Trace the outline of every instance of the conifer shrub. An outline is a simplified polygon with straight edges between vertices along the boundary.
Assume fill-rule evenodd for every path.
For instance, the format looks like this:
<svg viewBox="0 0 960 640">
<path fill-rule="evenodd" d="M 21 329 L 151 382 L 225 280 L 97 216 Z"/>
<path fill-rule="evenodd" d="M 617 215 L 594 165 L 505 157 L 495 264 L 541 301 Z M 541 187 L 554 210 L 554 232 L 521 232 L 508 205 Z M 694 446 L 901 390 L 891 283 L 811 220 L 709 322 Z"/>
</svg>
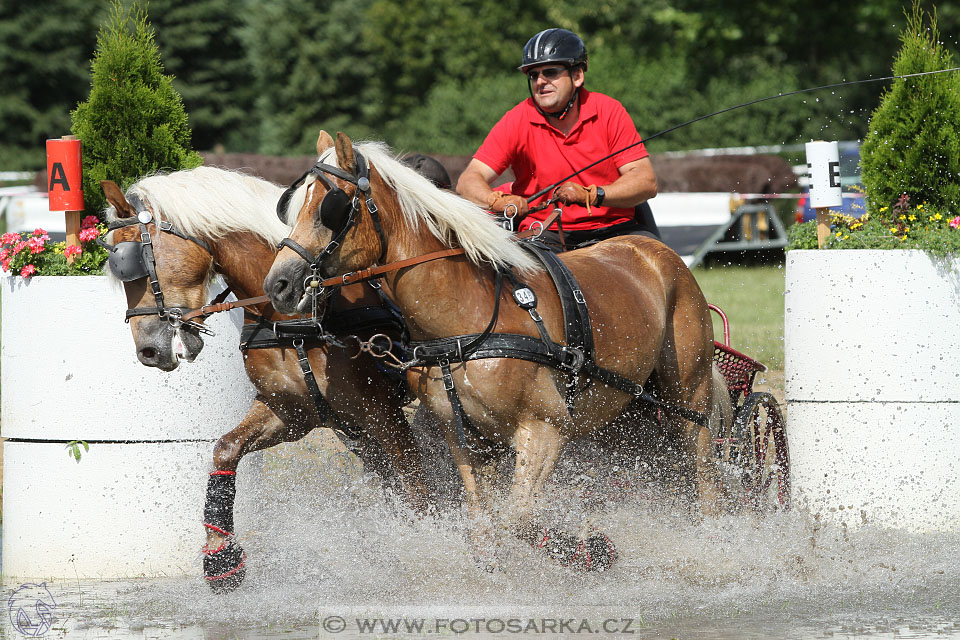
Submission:
<svg viewBox="0 0 960 640">
<path fill-rule="evenodd" d="M 831 214 L 831 234 L 823 245 L 823 249 L 920 249 L 940 258 L 960 254 L 960 72 L 951 72 L 895 79 L 871 117 L 861 151 L 861 180 L 865 187 L 866 213 L 853 217 L 837 213 Z M 906 25 L 900 36 L 901 47 L 894 60 L 893 75 L 900 76 L 951 69 L 955 66 L 953 56 L 939 40 L 935 10 L 924 17 L 917 0 L 906 14 Z M 816 221 L 794 225 L 789 232 L 789 249 L 816 248 Z"/>
<path fill-rule="evenodd" d="M 925 213 L 956 214 L 960 208 L 960 74 L 954 72 L 894 80 L 871 117 L 861 151 L 861 173 L 871 213 L 880 217 L 891 226 L 899 221 L 893 217 L 894 206 L 905 193 L 914 205 L 924 204 Z M 940 43 L 935 11 L 927 15 L 929 25 L 925 25 L 919 3 L 915 2 L 907 16 L 907 24 L 900 37 L 902 45 L 893 64 L 893 75 L 906 75 L 955 67 L 952 54 Z"/>
<path fill-rule="evenodd" d="M 145 9 L 136 1 L 128 9 L 121 0 L 114 0 L 110 16 L 100 30 L 92 64 L 92 81 L 89 97 L 72 112 L 72 133 L 82 140 L 84 198 L 87 212 L 99 216 L 106 205 L 99 181 L 106 179 L 115 181 L 124 189 L 141 177 L 161 170 L 170 171 L 193 168 L 202 164 L 201 156 L 190 148 L 191 132 L 181 97 L 172 86 L 173 77 L 165 74 L 153 29 L 148 21 Z"/>
</svg>

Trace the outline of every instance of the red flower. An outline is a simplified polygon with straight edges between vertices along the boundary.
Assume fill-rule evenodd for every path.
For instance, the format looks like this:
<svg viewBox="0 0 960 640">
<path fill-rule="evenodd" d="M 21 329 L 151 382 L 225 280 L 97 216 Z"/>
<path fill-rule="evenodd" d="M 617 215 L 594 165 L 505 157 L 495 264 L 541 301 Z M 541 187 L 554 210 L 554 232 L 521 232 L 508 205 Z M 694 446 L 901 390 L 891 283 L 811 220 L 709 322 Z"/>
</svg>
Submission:
<svg viewBox="0 0 960 640">
<path fill-rule="evenodd" d="M 0 243 L 7 245 L 12 245 L 20 241 L 22 239 L 18 233 L 8 232 L 10 233 L 4 233 L 0 238 Z"/>
<path fill-rule="evenodd" d="M 36 254 L 41 253 L 44 249 L 45 240 L 41 237 L 32 237 L 26 241 L 26 245 L 30 248 L 32 254 Z"/>
<path fill-rule="evenodd" d="M 3 270 L 9 272 L 10 270 L 10 264 L 11 260 L 9 259 L 3 259 L 1 263 L 0 261 L 0 267 L 1 265 Z"/>
<path fill-rule="evenodd" d="M 35 266 L 32 264 L 28 264 L 21 269 L 20 275 L 25 278 L 29 278 L 35 271 Z"/>
<path fill-rule="evenodd" d="M 15 246 L 13 250 L 14 254 L 18 253 L 24 248 L 27 246 L 27 242 L 21 241 L 20 240 Z"/>
<path fill-rule="evenodd" d="M 82 247 L 75 245 L 69 245 L 65 247 L 64 252 L 65 257 L 69 258 L 73 255 L 78 255 L 82 253 Z"/>
<path fill-rule="evenodd" d="M 44 240 L 48 240 L 50 239 L 47 233 L 44 229 L 40 228 L 36 228 L 33 235 Z"/>
<path fill-rule="evenodd" d="M 98 222 L 98 217 L 90 215 L 92 216 L 87 216 L 82 220 L 81 225 L 81 229 L 87 229 L 94 228 Z"/>
<path fill-rule="evenodd" d="M 79 235 L 79 239 L 83 242 L 88 242 L 94 240 L 98 237 L 99 233 L 97 229 L 93 227 L 89 227 L 81 230 Z"/>
</svg>

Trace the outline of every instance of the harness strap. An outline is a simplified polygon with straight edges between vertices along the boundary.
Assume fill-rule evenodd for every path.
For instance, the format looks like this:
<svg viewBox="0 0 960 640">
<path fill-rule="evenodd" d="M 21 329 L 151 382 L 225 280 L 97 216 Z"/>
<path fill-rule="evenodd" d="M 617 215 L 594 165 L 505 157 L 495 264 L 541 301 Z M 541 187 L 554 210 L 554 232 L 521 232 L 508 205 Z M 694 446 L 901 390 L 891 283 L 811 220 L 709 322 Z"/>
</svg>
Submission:
<svg viewBox="0 0 960 640">
<path fill-rule="evenodd" d="M 538 338 L 526 335 L 497 333 L 487 337 L 481 346 L 464 355 L 463 361 L 496 358 L 510 358 L 528 361 L 565 370 L 565 366 L 557 360 L 556 354 Z M 581 364 L 584 374 L 597 379 L 607 385 L 652 405 L 690 420 L 702 426 L 708 426 L 708 416 L 700 412 L 663 402 L 644 390 L 643 386 L 616 373 L 598 366 L 592 361 L 586 361 Z M 449 367 L 450 355 L 458 341 L 472 340 L 482 334 L 467 334 L 411 344 L 417 366 L 442 366 L 445 361 Z"/>
<path fill-rule="evenodd" d="M 223 302 L 230 291 L 229 287 L 210 303 L 198 309 L 192 310 L 184 314 L 182 318 L 185 322 L 197 317 L 201 317 L 206 318 L 215 313 L 231 310 L 240 307 L 246 307 L 269 302 L 269 297 L 265 295 L 235 301 Z"/>
<path fill-rule="evenodd" d="M 355 454 L 360 455 L 360 449 L 359 441 L 362 434 L 354 427 L 348 424 L 340 418 L 320 391 L 305 348 L 303 339 L 295 339 L 293 344 L 298 356 L 298 362 L 304 377 L 305 382 L 311 395 L 318 413 L 323 422 L 331 421 L 336 425 L 332 428 L 347 448 Z"/>
<path fill-rule="evenodd" d="M 451 406 L 458 444 L 461 449 L 468 449 L 465 430 L 468 426 L 474 433 L 482 438 L 477 430 L 471 425 L 456 390 L 449 362 L 466 362 L 478 348 L 481 348 L 492 335 L 500 335 L 492 333 L 499 315 L 500 296 L 502 291 L 503 273 L 498 270 L 495 274 L 494 308 L 491 319 L 482 333 L 455 337 L 444 343 L 445 349 L 434 354 L 431 362 L 441 368 L 443 383 Z M 438 341 L 431 341 L 421 344 L 428 347 L 436 345 Z M 414 347 L 414 361 L 417 361 L 417 348 Z M 461 343 L 464 338 L 470 338 L 465 346 Z"/>
</svg>

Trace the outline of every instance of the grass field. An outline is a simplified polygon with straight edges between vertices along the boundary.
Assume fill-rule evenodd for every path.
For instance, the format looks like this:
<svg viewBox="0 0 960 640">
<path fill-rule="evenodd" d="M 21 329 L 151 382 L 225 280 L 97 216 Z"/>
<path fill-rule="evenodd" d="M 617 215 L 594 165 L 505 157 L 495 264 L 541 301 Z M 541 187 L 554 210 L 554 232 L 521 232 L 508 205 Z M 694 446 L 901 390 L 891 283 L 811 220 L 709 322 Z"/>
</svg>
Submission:
<svg viewBox="0 0 960 640">
<path fill-rule="evenodd" d="M 783 370 L 784 346 L 783 340 L 785 271 L 782 265 L 744 267 L 736 266 L 697 268 L 693 272 L 705 295 L 707 301 L 721 308 L 726 314 L 730 322 L 731 346 L 766 365 L 770 369 Z M 714 325 L 715 339 L 722 342 L 723 328 L 720 319 L 714 313 Z"/>
</svg>

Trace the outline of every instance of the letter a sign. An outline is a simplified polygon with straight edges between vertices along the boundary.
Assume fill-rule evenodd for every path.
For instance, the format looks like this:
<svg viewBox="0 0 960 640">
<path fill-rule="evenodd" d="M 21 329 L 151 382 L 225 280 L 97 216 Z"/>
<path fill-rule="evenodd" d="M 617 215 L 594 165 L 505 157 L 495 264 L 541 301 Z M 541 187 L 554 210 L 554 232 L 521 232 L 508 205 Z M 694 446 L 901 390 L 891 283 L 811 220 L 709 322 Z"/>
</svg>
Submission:
<svg viewBox="0 0 960 640">
<path fill-rule="evenodd" d="M 84 209 L 84 204 L 82 188 L 81 149 L 81 140 L 74 140 L 48 139 L 46 143 L 47 159 L 47 179 L 49 198 L 49 211 L 80 211 Z"/>
</svg>

